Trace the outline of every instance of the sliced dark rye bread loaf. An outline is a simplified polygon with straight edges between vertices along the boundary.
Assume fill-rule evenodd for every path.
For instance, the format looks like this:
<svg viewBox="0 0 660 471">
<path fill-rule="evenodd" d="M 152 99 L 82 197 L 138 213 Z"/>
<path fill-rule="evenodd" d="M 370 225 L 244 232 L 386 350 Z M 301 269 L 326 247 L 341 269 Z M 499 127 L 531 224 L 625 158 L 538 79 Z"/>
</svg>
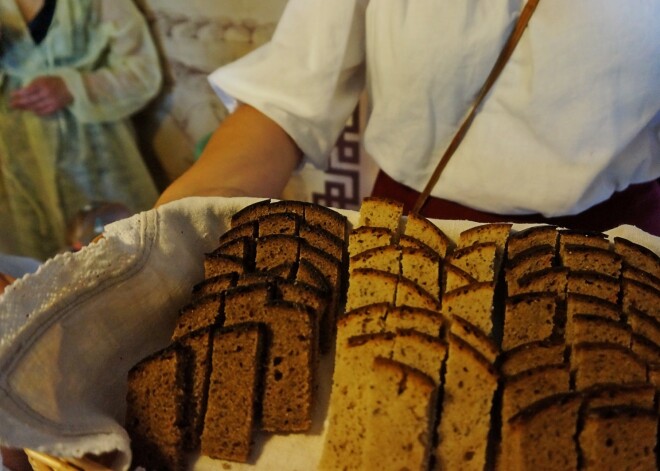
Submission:
<svg viewBox="0 0 660 471">
<path fill-rule="evenodd" d="M 642 382 L 640 383 L 618 384 L 611 384 L 597 385 L 583 391 L 584 397 L 584 404 L 586 408 L 593 408 L 609 406 L 630 406 L 639 407 L 647 409 L 654 409 L 656 390 L 655 386 L 650 383 Z"/>
<path fill-rule="evenodd" d="M 257 221 L 259 217 L 267 215 L 270 211 L 269 208 L 271 201 L 270 199 L 265 199 L 246 206 L 233 214 L 231 218 L 231 228 L 233 228 L 248 223 Z"/>
<path fill-rule="evenodd" d="M 504 323 L 504 331 L 502 341 L 502 350 L 507 351 L 530 342 L 547 340 L 557 333 L 557 312 L 558 308 L 557 297 L 553 292 L 535 292 L 522 294 L 510 297 L 505 300 Z"/>
<path fill-rule="evenodd" d="M 152 469 L 179 471 L 186 470 L 185 450 L 188 422 L 186 415 L 186 407 L 189 388 L 189 378 L 187 374 L 190 370 L 191 354 L 188 349 L 180 345 L 172 345 L 145 358 L 132 367 L 129 372 L 126 399 L 126 412 L 125 427 L 131 439 L 132 465 Z"/>
<path fill-rule="evenodd" d="M 281 212 L 279 213 L 270 213 L 259 217 L 256 221 L 258 228 L 258 237 L 263 237 L 276 234 L 299 235 L 299 229 L 302 222 L 302 216 L 294 213 Z"/>
<path fill-rule="evenodd" d="M 440 419 L 437 429 L 438 442 L 434 450 L 437 469 L 483 470 L 487 463 L 489 450 L 494 445 L 491 441 L 491 417 L 495 392 L 498 386 L 498 375 L 495 368 L 486 358 L 464 341 L 449 332 L 448 337 L 448 350 Z"/>
<path fill-rule="evenodd" d="M 621 292 L 623 313 L 626 313 L 634 309 L 644 313 L 660 321 L 660 291 L 650 286 L 640 282 L 628 279 L 621 279 Z"/>
<path fill-rule="evenodd" d="M 632 340 L 630 348 L 634 354 L 650 368 L 654 365 L 660 362 L 660 344 L 658 344 L 646 337 L 638 334 L 632 333 Z"/>
<path fill-rule="evenodd" d="M 428 219 L 416 213 L 409 213 L 405 221 L 405 226 L 403 232 L 403 236 L 416 240 L 431 248 L 434 251 L 442 258 L 446 257 L 447 253 L 452 249 L 454 244 L 448 236 L 436 225 Z"/>
<path fill-rule="evenodd" d="M 198 299 L 206 295 L 220 293 L 225 290 L 235 286 L 239 275 L 236 273 L 227 273 L 227 274 L 215 276 L 210 278 L 205 279 L 194 285 L 192 291 L 192 300 Z"/>
<path fill-rule="evenodd" d="M 332 234 L 337 238 L 341 240 L 346 241 L 348 237 L 349 225 L 347 217 L 338 211 L 322 205 L 314 204 L 304 204 L 304 221 L 310 225 L 317 226 L 327 231 Z"/>
<path fill-rule="evenodd" d="M 298 262 L 300 253 L 301 239 L 297 236 L 286 234 L 274 234 L 266 236 L 260 237 L 256 240 L 255 265 L 255 270 L 262 271 L 266 271 L 283 264 L 293 264 Z"/>
<path fill-rule="evenodd" d="M 657 466 L 655 451 L 657 442 L 658 413 L 653 410 L 627 406 L 601 407 L 589 409 L 584 413 L 583 424 L 578 439 L 582 460 L 582 469 L 597 471 L 609 469 L 637 471 L 656 470 Z"/>
<path fill-rule="evenodd" d="M 621 237 L 615 237 L 613 247 L 615 252 L 622 256 L 625 262 L 629 265 L 645 271 L 656 278 L 660 278 L 660 256 L 648 248 Z"/>
<path fill-rule="evenodd" d="M 641 269 L 631 266 L 626 263 L 623 263 L 621 277 L 626 279 L 630 279 L 644 284 L 650 286 L 655 289 L 660 291 L 660 279 Z"/>
<path fill-rule="evenodd" d="M 207 402 L 201 439 L 201 454 L 217 459 L 221 459 L 245 463 L 250 459 L 259 412 L 259 406 L 261 399 L 261 388 L 266 340 L 265 325 L 256 323 L 241 323 L 229 328 L 215 329 L 212 335 L 212 346 L 211 369 L 209 377 Z"/>
<path fill-rule="evenodd" d="M 505 268 L 505 279 L 507 286 L 513 286 L 512 292 L 517 288 L 519 280 L 526 275 L 546 269 L 548 269 L 556 265 L 556 260 L 555 247 L 550 245 L 538 245 L 530 248 L 521 252 L 514 258 L 508 261 Z"/>
<path fill-rule="evenodd" d="M 552 364 L 558 364 L 567 361 L 567 348 L 562 338 L 543 341 L 536 341 L 524 344 L 502 353 L 499 366 L 501 373 L 507 376 L 512 376 L 527 370 L 540 366 Z"/>
<path fill-rule="evenodd" d="M 180 310 L 172 336 L 173 341 L 188 334 L 196 330 L 215 324 L 222 324 L 224 321 L 223 315 L 224 291 L 222 292 L 209 294 L 192 301 Z"/>
<path fill-rule="evenodd" d="M 567 344 L 582 343 L 606 342 L 620 345 L 629 349 L 632 339 L 632 333 L 630 328 L 624 322 L 608 319 L 597 315 L 581 314 L 576 314 L 566 321 L 565 337 Z"/>
<path fill-rule="evenodd" d="M 633 351 L 619 345 L 607 343 L 582 343 L 573 345 L 570 358 L 571 368 L 574 375 L 576 390 L 583 390 L 599 384 L 622 384 L 643 382 L 647 379 L 646 365 Z"/>
<path fill-rule="evenodd" d="M 610 241 L 607 235 L 601 232 L 591 231 L 582 231 L 571 229 L 558 229 L 559 235 L 558 243 L 560 252 L 563 252 L 567 246 L 574 245 L 579 245 L 585 247 L 589 247 L 598 248 L 606 250 L 610 249 Z"/>
<path fill-rule="evenodd" d="M 365 397 L 366 406 L 368 414 L 365 420 L 365 434 L 362 448 L 361 469 L 366 470 L 399 469 L 428 469 L 430 451 L 433 441 L 433 424 L 432 419 L 435 415 L 437 387 L 434 381 L 422 372 L 404 363 L 378 356 L 374 359 L 372 369 L 369 375 L 370 387 Z"/>
<path fill-rule="evenodd" d="M 660 345 L 660 321 L 657 319 L 633 307 L 628 310 L 626 314 L 626 321 L 632 330 L 633 333 L 646 338 L 656 344 Z"/>
<path fill-rule="evenodd" d="M 521 277 L 515 285 L 507 284 L 508 296 L 514 296 L 520 294 L 538 292 L 550 292 L 555 293 L 559 298 L 564 298 L 566 293 L 566 288 L 569 272 L 568 268 L 562 267 L 552 267 L 530 273 Z"/>
<path fill-rule="evenodd" d="M 533 403 L 552 395 L 570 391 L 570 368 L 567 362 L 557 364 L 548 364 L 531 368 L 511 376 L 504 377 L 502 388 L 501 419 L 504 424 L 516 414 Z M 503 435 L 501 440 L 507 440 L 509 436 Z"/>
<path fill-rule="evenodd" d="M 620 256 L 614 252 L 608 249 L 578 245 L 568 244 L 560 252 L 561 264 L 569 269 L 579 271 L 591 271 L 616 278 L 620 276 L 622 268 L 622 260 Z"/>
<path fill-rule="evenodd" d="M 232 226 L 219 236 L 217 246 L 221 246 L 226 243 L 242 237 L 246 237 L 255 238 L 258 236 L 258 225 L 256 221 L 251 221 L 236 226 Z"/>
<path fill-rule="evenodd" d="M 304 222 L 300 225 L 299 236 L 309 244 L 322 250 L 336 259 L 345 265 L 348 256 L 347 247 L 345 240 L 339 238 L 329 231 L 319 226 L 314 226 Z"/>
<path fill-rule="evenodd" d="M 186 335 L 176 340 L 174 344 L 180 345 L 189 350 L 191 356 L 188 373 L 189 385 L 187 395 L 186 414 L 188 418 L 189 426 L 187 430 L 185 448 L 189 451 L 198 450 L 204 423 L 204 417 L 206 410 L 209 376 L 211 372 L 211 356 L 212 350 L 211 345 L 213 333 L 216 326 L 211 325 Z"/>
<path fill-rule="evenodd" d="M 557 227 L 549 225 L 536 225 L 519 231 L 511 233 L 507 241 L 507 256 L 510 260 L 514 258 L 520 253 L 535 246 L 544 245 L 549 245 L 554 247 L 558 247 L 558 240 L 559 234 Z"/>
<path fill-rule="evenodd" d="M 567 319 L 576 314 L 590 314 L 614 320 L 621 320 L 621 309 L 617 304 L 592 295 L 576 293 L 566 293 L 566 309 Z"/>
<path fill-rule="evenodd" d="M 620 287 L 618 278 L 615 278 L 592 271 L 579 271 L 571 270 L 568 274 L 566 287 L 567 293 L 572 293 L 585 294 L 601 298 L 612 303 L 618 303 Z"/>
<path fill-rule="evenodd" d="M 241 298 L 227 295 L 225 307 L 225 324 L 229 326 L 249 322 L 261 322 L 267 326 L 268 342 L 266 358 L 261 428 L 266 431 L 283 433 L 308 431 L 311 426 L 316 384 L 316 373 L 319 354 L 318 326 L 319 320 L 315 311 L 306 305 L 279 300 L 264 302 L 262 295 L 251 301 L 247 291 Z"/>
<path fill-rule="evenodd" d="M 501 443 L 502 447 L 498 464 L 498 469 L 507 471 L 532 470 L 563 470 L 572 471 L 578 469 L 578 451 L 575 441 L 582 399 L 580 393 L 570 392 L 548 397 L 532 404 L 511 418 L 507 423 L 509 439 Z"/>
<path fill-rule="evenodd" d="M 221 275 L 225 275 L 231 273 L 236 273 L 240 274 L 246 271 L 245 261 L 238 257 L 228 255 L 208 253 L 204 257 L 204 278 L 206 279 Z"/>
<path fill-rule="evenodd" d="M 492 282 L 481 282 L 459 288 L 451 291 L 444 294 L 442 300 L 442 312 L 444 317 L 451 320 L 455 314 L 461 317 L 474 325 L 488 335 L 492 334 L 493 328 L 493 305 L 495 294 L 495 287 Z"/>
<path fill-rule="evenodd" d="M 244 236 L 225 242 L 207 255 L 210 257 L 221 255 L 231 256 L 243 260 L 244 270 L 249 271 L 254 269 L 255 247 L 254 237 Z"/>
</svg>

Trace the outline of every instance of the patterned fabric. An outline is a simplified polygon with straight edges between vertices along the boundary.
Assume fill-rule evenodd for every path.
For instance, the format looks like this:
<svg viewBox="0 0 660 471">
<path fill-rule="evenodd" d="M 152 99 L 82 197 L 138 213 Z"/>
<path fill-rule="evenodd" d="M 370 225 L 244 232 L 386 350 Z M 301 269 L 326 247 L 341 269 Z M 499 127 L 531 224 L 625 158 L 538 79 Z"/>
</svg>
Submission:
<svg viewBox="0 0 660 471">
<path fill-rule="evenodd" d="M 86 204 L 101 200 L 122 203 L 133 212 L 150 208 L 157 196 L 156 188 L 141 157 L 129 119 L 157 93 L 161 80 L 158 56 L 144 19 L 131 0 L 58 0 L 50 27 L 41 43 L 36 45 L 14 0 L 0 0 L 0 137 L 0 252 L 44 259 L 66 248 L 66 225 Z M 75 99 L 69 107 L 45 118 L 28 111 L 13 109 L 9 104 L 11 92 L 28 84 L 34 79 L 46 75 L 60 76 Z"/>
</svg>

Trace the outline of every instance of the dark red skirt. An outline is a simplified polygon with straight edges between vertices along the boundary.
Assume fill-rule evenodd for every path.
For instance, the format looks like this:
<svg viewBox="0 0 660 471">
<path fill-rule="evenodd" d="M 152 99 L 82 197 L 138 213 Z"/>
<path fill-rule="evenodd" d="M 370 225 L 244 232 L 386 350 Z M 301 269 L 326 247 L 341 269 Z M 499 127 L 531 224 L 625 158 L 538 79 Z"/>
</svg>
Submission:
<svg viewBox="0 0 660 471">
<path fill-rule="evenodd" d="M 645 183 L 632 185 L 625 190 L 614 194 L 607 200 L 576 215 L 548 218 L 540 214 L 518 215 L 503 215 L 479 211 L 444 199 L 429 197 L 422 211 L 423 215 L 429 218 L 457 220 L 467 220 L 485 223 L 492 222 L 545 223 L 583 231 L 604 231 L 623 224 L 633 225 L 655 236 L 660 236 L 660 181 L 653 181 Z M 417 200 L 419 192 L 397 182 L 380 170 L 371 195 L 397 200 L 404 203 L 405 213 L 409 212 Z"/>
</svg>

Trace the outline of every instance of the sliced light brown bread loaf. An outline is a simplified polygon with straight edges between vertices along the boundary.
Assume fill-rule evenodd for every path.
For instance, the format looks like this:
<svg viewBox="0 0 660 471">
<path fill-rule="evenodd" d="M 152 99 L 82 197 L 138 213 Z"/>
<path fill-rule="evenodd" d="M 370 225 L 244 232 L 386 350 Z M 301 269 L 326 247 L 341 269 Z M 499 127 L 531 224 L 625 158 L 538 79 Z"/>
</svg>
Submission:
<svg viewBox="0 0 660 471">
<path fill-rule="evenodd" d="M 401 269 L 400 273 L 403 277 L 416 283 L 437 300 L 440 300 L 441 270 L 441 260 L 438 254 L 429 249 L 403 247 L 401 250 L 400 267 Z"/>
<path fill-rule="evenodd" d="M 364 251 L 377 247 L 389 245 L 394 242 L 394 233 L 390 230 L 385 228 L 364 226 L 354 228 L 349 234 L 348 239 L 348 252 L 350 257 L 354 256 Z"/>
<path fill-rule="evenodd" d="M 499 267 L 498 249 L 496 244 L 491 242 L 477 243 L 470 246 L 454 250 L 447 258 L 448 263 L 460 268 L 481 282 L 494 281 Z"/>
<path fill-rule="evenodd" d="M 624 348 L 619 345 L 607 343 L 581 343 L 573 346 L 571 356 L 571 369 L 574 373 L 576 390 L 583 390 L 599 384 L 622 384 L 642 382 L 646 381 L 646 365 L 639 357 L 628 348 Z"/>
<path fill-rule="evenodd" d="M 427 292 L 424 288 L 415 282 L 403 277 L 399 277 L 396 289 L 395 304 L 397 306 L 406 306 L 431 310 L 438 312 L 441 312 L 441 306 L 439 300 L 431 294 Z"/>
<path fill-rule="evenodd" d="M 453 247 L 453 243 L 449 237 L 436 225 L 425 217 L 415 213 L 410 213 L 407 217 L 403 234 L 419 241 L 432 249 L 442 258 L 446 256 L 449 250 Z"/>
<path fill-rule="evenodd" d="M 632 340 L 631 335 L 631 330 L 625 323 L 601 317 L 601 316 L 585 314 L 576 314 L 570 318 L 566 325 L 565 336 L 567 344 L 579 343 L 600 342 L 614 343 L 629 348 Z"/>
<path fill-rule="evenodd" d="M 403 203 L 397 201 L 379 197 L 368 197 L 363 199 L 360 207 L 358 227 L 362 226 L 379 227 L 385 228 L 395 233 L 399 232 L 399 227 L 403 211 Z"/>
<path fill-rule="evenodd" d="M 440 312 L 433 310 L 408 306 L 392 306 L 388 309 L 384 324 L 383 329 L 389 331 L 394 332 L 400 329 L 413 329 L 419 332 L 438 337 L 440 336 L 443 328 L 447 322 Z"/>
<path fill-rule="evenodd" d="M 448 262 L 443 264 L 443 269 L 442 292 L 445 293 L 477 282 L 476 278 L 471 275 L 462 269 L 455 266 Z"/>
<path fill-rule="evenodd" d="M 512 376 L 527 370 L 533 368 L 545 365 L 558 364 L 567 361 L 566 354 L 566 346 L 562 339 L 556 339 L 548 341 L 537 341 L 524 344 L 507 351 L 503 353 L 501 357 L 500 368 L 501 373 L 507 376 Z"/>
<path fill-rule="evenodd" d="M 368 268 L 383 271 L 397 275 L 401 272 L 401 250 L 398 245 L 391 244 L 389 245 L 377 247 L 363 251 L 349 259 L 349 273 L 356 269 Z"/>
<path fill-rule="evenodd" d="M 390 273 L 367 268 L 365 269 L 355 269 L 351 272 L 347 294 L 346 309 L 348 311 L 367 305 L 380 303 L 384 302 L 394 304 L 396 289 L 398 283 L 399 277 Z"/>
<path fill-rule="evenodd" d="M 489 335 L 493 332 L 493 301 L 495 294 L 495 286 L 490 282 L 480 282 L 453 290 L 444 294 L 442 301 L 442 312 L 445 318 L 451 320 L 454 315 L 458 315 Z"/>
<path fill-rule="evenodd" d="M 368 413 L 365 422 L 365 435 L 360 469 L 378 471 L 385 469 L 427 469 L 433 440 L 433 432 L 432 419 L 435 415 L 437 389 L 433 380 L 422 372 L 403 363 L 381 357 L 376 357 L 369 376 L 371 385 L 365 397 Z"/>
<path fill-rule="evenodd" d="M 501 352 L 499 344 L 489 335 L 488 335 L 475 325 L 471 323 L 459 315 L 455 314 L 452 318 L 449 330 L 452 334 L 463 340 L 485 357 L 489 362 L 494 364 L 497 360 Z"/>
</svg>

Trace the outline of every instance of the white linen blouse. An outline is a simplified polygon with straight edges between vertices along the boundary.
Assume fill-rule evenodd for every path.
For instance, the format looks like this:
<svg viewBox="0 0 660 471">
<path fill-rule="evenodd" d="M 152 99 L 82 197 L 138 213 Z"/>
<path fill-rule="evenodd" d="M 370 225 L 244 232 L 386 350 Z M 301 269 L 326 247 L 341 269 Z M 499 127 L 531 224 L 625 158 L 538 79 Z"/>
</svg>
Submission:
<svg viewBox="0 0 660 471">
<path fill-rule="evenodd" d="M 503 214 L 541 213 L 547 216 L 574 214 L 608 198 L 613 192 L 660 177 L 660 0 L 552 0 L 541 2 L 514 54 L 484 102 L 472 126 L 431 194 L 481 210 Z M 489 72 L 524 4 L 524 0 L 290 0 L 271 41 L 247 56 L 213 72 L 208 80 L 231 111 L 239 101 L 253 105 L 282 126 L 316 166 L 323 168 L 332 147 L 365 87 L 370 105 L 364 139 L 365 148 L 383 170 L 396 180 L 421 192 Z"/>
</svg>

